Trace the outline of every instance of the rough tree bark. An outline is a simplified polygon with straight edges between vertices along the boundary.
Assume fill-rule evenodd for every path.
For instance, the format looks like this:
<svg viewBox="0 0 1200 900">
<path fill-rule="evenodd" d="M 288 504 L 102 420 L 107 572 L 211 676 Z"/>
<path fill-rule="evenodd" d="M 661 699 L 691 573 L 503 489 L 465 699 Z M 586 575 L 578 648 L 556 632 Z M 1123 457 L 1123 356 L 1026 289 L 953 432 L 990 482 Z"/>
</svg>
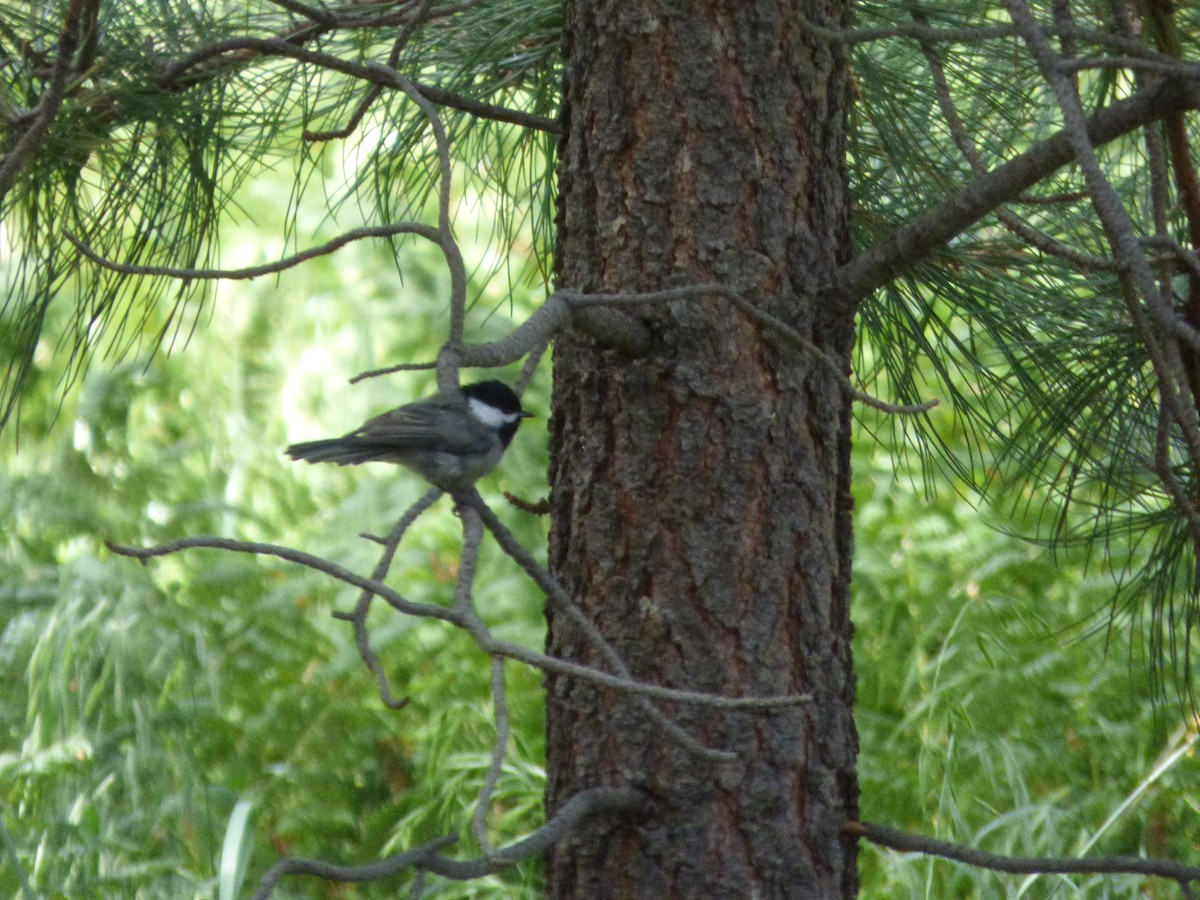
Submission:
<svg viewBox="0 0 1200 900">
<path fill-rule="evenodd" d="M 704 762 L 669 738 L 628 699 L 569 679 L 549 678 L 547 804 L 551 813 L 582 788 L 603 784 L 637 784 L 652 801 L 646 817 L 589 832 L 555 850 L 548 867 L 548 894 L 557 898 L 830 898 L 856 895 L 855 846 L 840 829 L 857 811 L 849 586 L 852 549 L 848 397 L 826 363 L 785 347 L 719 299 L 704 299 L 638 313 L 654 334 L 654 352 L 632 359 L 576 333 L 556 343 L 551 475 L 553 518 L 550 555 L 555 573 L 644 681 L 732 695 L 813 694 L 813 703 L 784 712 L 734 715 L 681 707 L 668 710 L 703 742 L 740 753 L 736 764 Z M 835 308 L 819 291 L 824 277 L 848 255 L 845 125 L 848 65 L 840 49 L 806 31 L 803 21 L 845 24 L 845 0 L 578 0 L 567 9 L 557 277 L 559 287 L 590 291 L 641 291 L 701 282 L 754 283 L 754 301 L 801 332 L 849 371 L 854 312 Z M 604 668 L 568 621 L 550 615 L 549 648 L 558 655 Z"/>
</svg>

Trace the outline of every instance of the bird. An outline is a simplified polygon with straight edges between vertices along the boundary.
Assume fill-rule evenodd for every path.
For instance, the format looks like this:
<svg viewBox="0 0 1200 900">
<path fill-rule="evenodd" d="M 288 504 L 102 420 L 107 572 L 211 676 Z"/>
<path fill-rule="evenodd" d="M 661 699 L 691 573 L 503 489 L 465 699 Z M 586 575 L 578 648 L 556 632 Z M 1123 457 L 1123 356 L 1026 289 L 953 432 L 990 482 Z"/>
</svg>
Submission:
<svg viewBox="0 0 1200 900">
<path fill-rule="evenodd" d="M 312 463 L 333 462 L 342 466 L 378 461 L 403 465 L 434 485 L 452 491 L 470 486 L 497 465 L 523 419 L 534 416 L 522 408 L 518 395 L 506 384 L 497 380 L 487 380 L 444 391 L 376 416 L 343 437 L 291 444 L 285 451 L 293 460 Z"/>
</svg>

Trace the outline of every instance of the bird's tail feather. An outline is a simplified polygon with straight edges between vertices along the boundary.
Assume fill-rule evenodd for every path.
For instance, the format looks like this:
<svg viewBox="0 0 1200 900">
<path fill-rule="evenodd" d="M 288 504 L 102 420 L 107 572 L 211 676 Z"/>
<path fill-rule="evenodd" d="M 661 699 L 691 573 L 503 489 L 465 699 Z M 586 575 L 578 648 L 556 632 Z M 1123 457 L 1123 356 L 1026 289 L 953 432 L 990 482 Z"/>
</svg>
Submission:
<svg viewBox="0 0 1200 900">
<path fill-rule="evenodd" d="M 286 453 L 294 460 L 302 460 L 310 463 L 333 462 L 341 466 L 358 464 L 378 458 L 378 452 L 339 438 L 337 439 L 327 439 L 294 444 L 287 448 Z"/>
</svg>

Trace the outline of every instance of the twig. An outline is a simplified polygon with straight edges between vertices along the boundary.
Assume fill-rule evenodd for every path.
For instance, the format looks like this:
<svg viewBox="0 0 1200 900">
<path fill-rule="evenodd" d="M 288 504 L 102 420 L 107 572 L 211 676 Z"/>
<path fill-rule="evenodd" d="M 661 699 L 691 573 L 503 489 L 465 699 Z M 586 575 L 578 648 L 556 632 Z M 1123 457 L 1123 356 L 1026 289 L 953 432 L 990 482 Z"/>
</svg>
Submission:
<svg viewBox="0 0 1200 900">
<path fill-rule="evenodd" d="M 802 352 L 814 354 L 852 398 L 867 405 L 892 414 L 909 414 L 927 411 L 938 404 L 936 400 L 910 405 L 890 404 L 857 389 L 845 374 L 838 361 L 784 322 L 746 300 L 740 292 L 721 284 L 704 284 L 670 288 L 642 293 L 602 293 L 586 294 L 570 290 L 561 290 L 547 297 L 541 306 L 510 334 L 499 340 L 487 343 L 465 345 L 458 360 L 462 366 L 493 367 L 511 363 L 547 342 L 568 323 L 576 324 L 585 313 L 596 312 L 598 307 L 616 308 L 682 300 L 697 300 L 714 295 L 728 302 Z"/>
<path fill-rule="evenodd" d="M 1154 234 L 1160 238 L 1170 241 L 1171 176 L 1162 128 L 1155 124 L 1141 129 L 1146 143 L 1146 166 L 1150 175 L 1150 205 Z M 1159 293 L 1169 299 L 1172 293 L 1171 272 L 1174 266 L 1166 264 L 1165 260 L 1155 260 L 1158 265 L 1158 275 Z M 1177 328 L 1189 331 L 1195 331 L 1187 324 L 1186 311 L 1183 317 L 1177 317 Z M 1183 121 L 1183 115 L 1169 115 L 1163 124 L 1168 128 L 1175 119 Z M 1136 77 L 1138 84 L 1144 84 L 1147 77 L 1140 73 Z M 1152 246 L 1143 239 L 1139 240 L 1141 246 Z M 1184 358 L 1184 365 L 1190 373 L 1189 361 Z"/>
<path fill-rule="evenodd" d="M 1104 56 L 1065 60 L 1058 65 L 1062 71 L 1071 73 L 1088 70 L 1126 69 L 1191 80 L 1200 80 L 1200 65 L 1165 59 L 1149 59 L 1138 56 Z"/>
<path fill-rule="evenodd" d="M 968 43 L 1011 38 L 1019 33 L 1014 25 L 958 26 L 937 27 L 921 21 L 883 26 L 856 28 L 830 28 L 806 20 L 806 27 L 816 35 L 851 46 L 858 44 L 894 38 L 908 38 L 927 44 Z M 1073 24 L 1056 23 L 1050 32 L 1063 39 L 1088 43 L 1126 53 L 1136 57 L 1171 62 L 1171 58 L 1158 53 L 1135 39 Z"/>
<path fill-rule="evenodd" d="M 442 606 L 409 601 L 386 585 L 360 575 L 326 559 L 283 546 L 259 542 L 249 542 L 217 537 L 200 536 L 181 539 L 149 547 L 138 548 L 106 541 L 106 547 L 114 553 L 143 561 L 191 549 L 211 549 L 256 555 L 273 556 L 328 575 L 334 579 L 381 597 L 398 611 L 410 616 L 430 618 L 457 624 L 455 612 Z"/>
<path fill-rule="evenodd" d="M 535 581 L 555 606 L 569 616 L 582 630 L 590 643 L 596 647 L 621 680 L 634 681 L 625 663 L 591 621 L 587 619 L 548 573 L 540 567 L 491 512 L 475 489 L 455 496 L 464 519 L 464 535 L 469 536 L 468 523 L 478 523 L 481 517 L 486 519 L 488 528 L 501 546 Z M 460 574 L 456 605 L 462 616 L 463 626 L 486 652 L 528 660 L 534 653 L 524 648 L 493 637 L 479 618 L 470 602 L 469 591 L 462 595 L 463 578 Z M 735 754 L 706 747 L 650 703 L 647 698 L 654 695 L 643 687 L 632 693 L 641 706 L 682 746 L 699 756 L 721 762 L 731 762 L 737 758 Z M 542 658 L 543 670 L 581 675 L 583 670 L 596 675 L 599 671 L 542 654 L 535 654 Z"/>
<path fill-rule="evenodd" d="M 1142 244 L 1158 249 L 1166 250 L 1172 254 L 1192 273 L 1192 277 L 1200 278 L 1200 257 L 1192 250 L 1180 244 L 1166 234 L 1156 234 L 1140 238 Z"/>
<path fill-rule="evenodd" d="M 313 7 L 295 0 L 269 0 L 273 3 L 306 18 L 328 30 L 371 29 L 401 25 L 414 28 L 439 19 L 443 19 L 474 8 L 482 4 L 486 0 L 470 0 L 429 10 L 430 2 L 417 3 L 410 0 L 398 0 L 397 4 L 401 9 L 379 13 L 344 12 Z M 373 8 L 382 4 L 370 3 Z"/>
<path fill-rule="evenodd" d="M 1166 859 L 1119 856 L 1087 858 L 1053 857 L 1022 857 L 1001 855 L 931 838 L 913 835 L 885 826 L 867 822 L 849 821 L 843 827 L 846 833 L 863 838 L 877 845 L 903 852 L 914 852 L 943 858 L 973 866 L 1013 874 L 1127 874 L 1157 877 L 1173 880 L 1183 887 L 1200 880 L 1200 867 L 1190 866 Z"/>
<path fill-rule="evenodd" d="M 1200 177 L 1193 157 L 1188 124 L 1183 113 L 1170 115 L 1164 122 L 1164 131 L 1180 207 L 1185 217 L 1187 238 L 1193 248 L 1200 247 Z M 1146 29 L 1152 35 L 1158 48 L 1166 55 L 1177 60 L 1183 56 L 1173 6 L 1168 2 L 1152 2 L 1145 5 Z M 1182 322 L 1193 336 L 1200 328 L 1200 280 L 1194 272 L 1188 277 L 1186 298 L 1183 304 Z M 1200 359 L 1195 352 L 1182 354 L 1192 404 L 1200 409 Z M 1165 214 L 1156 218 L 1156 232 L 1164 236 L 1169 234 Z M 1164 302 L 1174 308 L 1170 283 L 1163 283 Z M 1165 161 L 1160 167 L 1159 175 L 1163 181 L 1167 180 Z M 1166 197 L 1165 184 L 1161 192 Z"/>
<path fill-rule="evenodd" d="M 476 117 L 512 124 L 556 136 L 560 131 L 559 123 L 554 119 L 477 100 L 432 85 L 418 84 L 418 88 L 429 99 L 436 104 L 468 113 Z"/>
<path fill-rule="evenodd" d="M 502 772 L 509 736 L 509 722 L 507 709 L 504 664 L 503 657 L 495 656 L 492 661 L 492 689 L 493 707 L 496 723 L 496 734 L 490 764 L 477 798 L 475 811 L 472 818 L 472 832 L 485 858 L 489 858 L 494 854 L 487 834 L 487 816 L 493 795 Z"/>
<path fill-rule="evenodd" d="M 574 796 L 542 827 L 526 838 L 494 851 L 490 857 L 476 860 L 458 861 L 436 856 L 421 862 L 421 868 L 437 875 L 455 880 L 473 880 L 542 854 L 567 837 L 585 820 L 605 815 L 627 815 L 645 809 L 647 801 L 643 794 L 633 788 L 599 787 L 586 790 Z"/>
<path fill-rule="evenodd" d="M 307 141 L 316 142 L 348 137 L 357 127 L 375 101 L 382 93 L 384 89 L 381 84 L 372 84 L 351 115 L 346 125 L 340 129 L 317 132 L 304 131 L 302 138 Z M 414 14 L 405 25 L 400 34 L 393 43 L 386 64 L 394 68 L 398 65 L 400 57 L 419 24 L 423 22 L 432 0 L 419 0 L 418 6 Z M 286 0 L 286 2 L 295 2 L 295 0 Z"/>
<path fill-rule="evenodd" d="M 822 38 L 852 46 L 858 44 L 899 37 L 913 38 L 925 42 L 959 43 L 1008 38 L 1015 34 L 1015 29 L 1010 25 L 943 27 L 937 28 L 918 23 L 856 28 L 833 28 L 819 24 L 805 17 L 801 17 L 807 30 Z"/>
<path fill-rule="evenodd" d="M 527 355 L 521 371 L 514 384 L 514 389 L 519 395 L 524 393 L 534 376 L 543 356 L 549 348 L 550 339 L 543 339 L 534 346 Z"/>
<path fill-rule="evenodd" d="M 538 585 L 554 607 L 572 621 L 622 680 L 634 680 L 624 661 L 550 573 L 537 563 L 524 547 L 482 501 L 477 491 L 473 490 L 463 499 L 478 511 L 485 525 L 501 547 Z M 650 715 L 682 745 L 697 755 L 717 761 L 728 762 L 737 758 L 735 753 L 705 747 L 650 703 L 642 702 L 643 709 Z M 555 661 L 552 667 L 549 663 L 546 667 L 567 675 L 579 666 L 550 656 Z M 798 695 L 788 698 L 774 698 L 769 702 L 790 705 L 811 701 L 811 695 Z M 755 702 L 755 698 L 728 698 L 725 702 L 738 703 Z M 643 699 L 653 697 L 664 698 L 655 691 L 639 691 Z"/>
<path fill-rule="evenodd" d="M 379 84 L 372 84 L 356 106 L 345 125 L 339 128 L 320 131 L 304 130 L 301 135 L 302 140 L 315 143 L 347 138 L 354 132 L 374 103 L 382 94 L 384 87 Z"/>
<path fill-rule="evenodd" d="M 545 516 L 550 514 L 551 508 L 549 501 L 544 498 L 535 502 L 528 501 L 510 492 L 506 491 L 502 494 L 510 504 L 518 509 L 536 516 Z"/>
<path fill-rule="evenodd" d="M 64 231 L 64 235 L 87 259 L 104 268 L 126 275 L 168 277 L 190 280 L 245 280 L 281 272 L 315 258 L 332 253 L 351 242 L 367 238 L 385 238 L 405 234 L 415 234 L 437 243 L 441 241 L 438 230 L 422 223 L 403 222 L 394 224 L 356 228 L 325 243 L 272 263 L 238 269 L 196 269 L 179 267 L 134 265 L 116 262 L 101 256 L 70 232 Z"/>
<path fill-rule="evenodd" d="M 478 344 L 468 344 L 462 348 L 461 365 L 476 367 L 493 367 L 506 365 L 522 358 L 538 346 L 546 343 L 572 320 L 572 308 L 565 298 L 552 293 L 532 314 L 526 317 L 516 329 L 499 340 Z"/>
<path fill-rule="evenodd" d="M 1052 7 L 1054 22 L 1054 33 L 1058 36 L 1062 55 L 1066 58 L 1070 58 L 1076 56 L 1076 41 L 1074 36 L 1071 32 L 1074 24 L 1072 12 L 1070 6 L 1071 0 L 1053 0 Z"/>
<path fill-rule="evenodd" d="M 385 705 L 392 709 L 399 709 L 408 704 L 408 698 L 394 698 L 388 685 L 386 673 L 370 645 L 366 624 L 366 619 L 374 593 L 364 588 L 353 611 L 349 613 L 334 613 L 334 617 L 352 623 L 357 647 L 361 657 L 375 677 L 380 695 Z M 401 516 L 383 543 L 384 550 L 371 575 L 373 581 L 382 582 L 386 577 L 400 542 L 408 529 L 441 496 L 442 491 L 436 487 L 430 489 Z"/>
<path fill-rule="evenodd" d="M 452 189 L 452 161 L 450 156 L 449 141 L 444 125 L 434 105 L 404 76 L 397 74 L 399 88 L 419 107 L 429 121 L 434 138 L 439 162 L 438 218 L 439 245 L 443 253 L 451 279 L 450 292 L 449 334 L 438 359 L 437 371 L 439 389 L 444 390 L 456 388 L 459 382 L 458 371 L 459 357 L 463 346 L 467 297 L 467 274 L 461 251 L 454 236 L 451 219 Z"/>
<path fill-rule="evenodd" d="M 336 14 L 320 8 L 307 5 L 296 0 L 267 0 L 272 4 L 309 19 L 316 23 L 331 29 L 336 27 L 339 19 Z"/>
<path fill-rule="evenodd" d="M 797 349 L 816 358 L 838 381 L 842 389 L 854 399 L 869 406 L 891 414 L 913 414 L 927 411 L 939 405 L 936 399 L 917 404 L 907 405 L 891 404 L 867 394 L 855 387 L 843 371 L 841 362 L 783 321 L 748 301 L 741 292 L 720 284 L 706 284 L 665 289 L 638 294 L 605 293 L 583 294 L 567 291 L 558 292 L 575 308 L 584 307 L 592 304 L 613 305 L 635 305 L 682 300 L 698 300 L 710 295 L 724 299 L 748 317 L 759 323 Z"/>
<path fill-rule="evenodd" d="M 436 368 L 436 362 L 427 362 L 423 363 L 404 363 L 383 368 L 365 371 L 356 375 L 349 379 L 349 384 L 355 384 L 361 381 L 372 378 L 403 371 L 428 371 Z"/>
<path fill-rule="evenodd" d="M 471 830 L 485 858 L 492 857 L 492 849 L 487 834 L 487 815 L 493 793 L 500 777 L 507 748 L 509 728 L 505 690 L 503 657 L 497 654 L 492 656 L 492 674 L 491 687 L 497 731 L 490 764 L 479 792 L 471 822 Z M 455 605 L 468 630 L 480 645 L 490 642 L 492 636 L 479 617 L 473 603 L 473 586 L 484 529 L 478 512 L 472 505 L 460 503 L 458 509 L 463 525 L 463 545 L 455 591 Z"/>
</svg>

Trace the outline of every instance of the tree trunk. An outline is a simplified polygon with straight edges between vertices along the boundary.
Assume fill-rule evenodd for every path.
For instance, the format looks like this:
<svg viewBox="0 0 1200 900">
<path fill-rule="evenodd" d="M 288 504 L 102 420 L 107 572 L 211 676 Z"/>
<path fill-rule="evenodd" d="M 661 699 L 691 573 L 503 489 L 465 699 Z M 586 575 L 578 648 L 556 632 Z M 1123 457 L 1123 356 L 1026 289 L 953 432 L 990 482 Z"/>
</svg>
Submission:
<svg viewBox="0 0 1200 900">
<path fill-rule="evenodd" d="M 733 696 L 810 693 L 812 703 L 769 713 L 728 713 L 679 704 L 660 707 L 708 746 L 738 752 L 735 764 L 702 760 L 668 735 L 627 697 L 564 677 L 548 678 L 548 808 L 552 813 L 581 788 L 632 783 L 646 791 L 651 809 L 637 822 L 609 823 L 556 848 L 548 864 L 548 895 L 557 898 L 830 898 L 856 895 L 855 846 L 840 827 L 857 813 L 849 587 L 852 548 L 849 397 L 833 368 L 848 374 L 854 313 L 835 309 L 821 295 L 822 280 L 848 255 L 845 125 L 847 66 L 842 48 L 805 30 L 804 21 L 843 25 L 849 12 L 845 0 L 577 0 L 567 9 L 557 276 L 560 289 L 637 292 L 712 281 L 751 286 L 750 299 L 810 339 L 828 359 L 789 347 L 719 298 L 685 301 L 636 313 L 653 335 L 653 351 L 633 359 L 575 332 L 556 343 L 551 476 L 553 516 L 550 550 L 553 571 L 642 681 Z M 565 617 L 550 615 L 548 645 L 554 654 L 603 669 L 605 663 Z"/>
</svg>

